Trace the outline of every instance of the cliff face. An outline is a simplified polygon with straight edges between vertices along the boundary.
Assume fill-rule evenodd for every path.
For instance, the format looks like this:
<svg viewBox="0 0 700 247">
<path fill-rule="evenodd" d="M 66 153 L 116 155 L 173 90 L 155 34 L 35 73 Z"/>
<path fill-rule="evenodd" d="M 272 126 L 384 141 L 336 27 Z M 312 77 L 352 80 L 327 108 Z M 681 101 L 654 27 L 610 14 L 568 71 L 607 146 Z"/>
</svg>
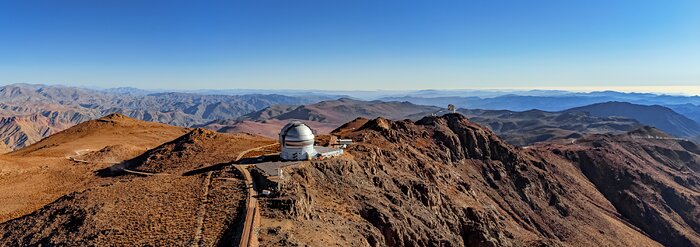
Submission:
<svg viewBox="0 0 700 247">
<path fill-rule="evenodd" d="M 261 230 L 263 242 L 270 245 L 281 244 L 341 245 L 362 243 L 371 246 L 471 246 L 576 245 L 651 246 L 659 245 L 635 227 L 625 222 L 613 206 L 572 163 L 549 152 L 517 149 L 505 143 L 490 131 L 470 122 L 460 114 L 450 114 L 440 117 L 426 117 L 416 122 L 406 121 L 391 121 L 380 118 L 372 120 L 358 120 L 334 132 L 342 137 L 354 139 L 357 143 L 349 148 L 348 155 L 338 159 L 312 162 L 287 171 L 281 197 L 265 200 L 263 214 L 271 223 Z"/>
</svg>

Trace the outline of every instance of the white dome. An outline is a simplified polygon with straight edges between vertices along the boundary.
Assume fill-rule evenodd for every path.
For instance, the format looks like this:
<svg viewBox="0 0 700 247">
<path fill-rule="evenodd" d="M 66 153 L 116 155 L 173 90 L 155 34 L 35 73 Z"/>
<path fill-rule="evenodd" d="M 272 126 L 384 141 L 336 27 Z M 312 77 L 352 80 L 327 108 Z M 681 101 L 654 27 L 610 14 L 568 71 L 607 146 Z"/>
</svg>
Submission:
<svg viewBox="0 0 700 247">
<path fill-rule="evenodd" d="M 315 155 L 316 153 L 313 146 L 314 145 L 315 137 L 310 128 L 306 125 L 298 121 L 294 121 L 289 123 L 283 127 L 279 135 L 279 140 L 282 147 L 281 158 L 284 160 L 303 160 L 308 159 Z"/>
<path fill-rule="evenodd" d="M 311 141 L 312 143 L 315 138 L 310 128 L 306 125 L 298 121 L 294 121 L 289 123 L 283 127 L 280 133 L 280 137 L 286 142 L 306 142 Z M 310 144 L 313 145 L 313 143 Z"/>
</svg>

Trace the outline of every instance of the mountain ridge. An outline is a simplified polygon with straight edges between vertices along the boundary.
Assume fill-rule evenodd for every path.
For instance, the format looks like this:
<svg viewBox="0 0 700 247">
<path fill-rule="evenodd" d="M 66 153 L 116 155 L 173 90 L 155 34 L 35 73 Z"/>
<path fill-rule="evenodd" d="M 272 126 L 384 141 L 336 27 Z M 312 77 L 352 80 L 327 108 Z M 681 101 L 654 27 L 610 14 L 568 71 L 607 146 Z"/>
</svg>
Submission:
<svg viewBox="0 0 700 247">
<path fill-rule="evenodd" d="M 118 113 L 139 119 L 186 127 L 211 121 L 215 119 L 224 119 L 241 116 L 274 104 L 305 104 L 327 99 L 322 96 L 285 96 L 277 94 L 231 95 L 204 95 L 189 93 L 161 92 L 144 94 L 133 90 L 107 90 L 103 91 L 73 87 L 24 84 L 14 84 L 0 87 L 0 119 L 4 119 L 0 125 L 0 140 L 8 151 L 19 149 L 59 131 L 82 122 L 113 113 Z M 16 118 L 35 119 L 29 122 L 8 121 L 8 119 Z"/>
</svg>

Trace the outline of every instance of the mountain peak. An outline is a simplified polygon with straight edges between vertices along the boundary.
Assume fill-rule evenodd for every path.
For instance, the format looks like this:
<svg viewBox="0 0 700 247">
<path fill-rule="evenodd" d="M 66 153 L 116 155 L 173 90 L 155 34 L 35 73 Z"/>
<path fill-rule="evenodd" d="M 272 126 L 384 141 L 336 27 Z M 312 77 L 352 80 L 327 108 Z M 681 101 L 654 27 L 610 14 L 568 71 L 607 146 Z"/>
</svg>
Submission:
<svg viewBox="0 0 700 247">
<path fill-rule="evenodd" d="M 115 121 L 128 120 L 132 120 L 136 121 L 136 119 L 129 118 L 128 116 L 118 113 L 112 113 L 103 117 L 99 118 L 99 120 Z"/>
<path fill-rule="evenodd" d="M 411 145 L 428 153 L 434 153 L 434 155 L 448 155 L 443 157 L 443 161 L 456 161 L 466 159 L 489 159 L 505 161 L 515 161 L 515 148 L 506 143 L 488 129 L 471 122 L 464 115 L 453 113 L 440 116 L 427 116 L 416 122 L 409 120 L 394 121 L 383 118 L 376 118 L 368 121 L 361 127 L 353 131 L 337 131 L 336 134 L 353 139 L 376 141 L 378 145 L 385 145 L 380 143 L 386 141 L 394 144 Z M 449 153 L 433 152 L 436 150 L 449 150 Z M 379 136 L 384 138 L 375 138 Z"/>
<path fill-rule="evenodd" d="M 644 126 L 640 128 L 629 132 L 628 131 L 628 135 L 635 136 L 642 136 L 644 137 L 648 136 L 664 138 L 670 138 L 671 136 L 653 127 L 649 126 Z"/>
</svg>

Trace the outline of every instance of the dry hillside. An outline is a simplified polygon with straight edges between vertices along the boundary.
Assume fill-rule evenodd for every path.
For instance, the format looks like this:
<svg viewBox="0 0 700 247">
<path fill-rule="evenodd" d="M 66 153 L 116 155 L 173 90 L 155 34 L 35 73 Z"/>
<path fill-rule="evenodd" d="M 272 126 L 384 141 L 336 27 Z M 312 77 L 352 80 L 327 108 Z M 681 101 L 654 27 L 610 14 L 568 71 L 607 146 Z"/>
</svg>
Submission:
<svg viewBox="0 0 700 247">
<path fill-rule="evenodd" d="M 118 162 L 132 158 L 148 149 L 186 133 L 185 129 L 156 123 L 142 122 L 119 115 L 110 115 L 103 118 L 82 123 L 67 130 L 63 131 L 21 150 L 0 156 L 0 221 L 26 214 L 70 192 L 84 189 L 94 183 L 95 172 L 108 166 L 113 162 Z M 76 162 L 86 159 L 95 163 Z"/>
<path fill-rule="evenodd" d="M 187 132 L 181 128 L 134 120 L 120 115 L 112 115 L 84 123 L 57 134 L 32 146 L 1 157 L 9 163 L 24 167 L 23 159 L 63 161 L 55 167 L 63 169 L 63 179 L 41 183 L 46 177 L 43 171 L 26 170 L 21 178 L 28 179 L 27 183 L 18 182 L 12 174 L 1 181 L 14 189 L 27 184 L 47 184 L 33 188 L 24 188 L 23 194 L 53 194 L 44 198 L 20 198 L 7 191 L 0 191 L 4 201 L 2 210 L 9 210 L 13 216 L 2 219 L 0 245 L 189 245 L 197 243 L 202 245 L 231 244 L 235 239 L 245 195 L 241 174 L 231 166 L 222 166 L 230 163 L 247 150 L 270 144 L 275 141 L 246 134 L 230 135 L 199 129 Z M 120 170 L 123 165 L 142 173 L 137 174 Z M 85 152 L 68 151 L 68 147 L 75 147 Z M 72 152 L 76 153 L 68 158 L 60 155 Z M 48 186 L 63 187 L 55 191 Z M 28 206 L 30 202 L 44 207 Z M 146 152 L 144 145 L 152 149 Z M 136 152 L 131 148 L 143 148 Z"/>
</svg>

